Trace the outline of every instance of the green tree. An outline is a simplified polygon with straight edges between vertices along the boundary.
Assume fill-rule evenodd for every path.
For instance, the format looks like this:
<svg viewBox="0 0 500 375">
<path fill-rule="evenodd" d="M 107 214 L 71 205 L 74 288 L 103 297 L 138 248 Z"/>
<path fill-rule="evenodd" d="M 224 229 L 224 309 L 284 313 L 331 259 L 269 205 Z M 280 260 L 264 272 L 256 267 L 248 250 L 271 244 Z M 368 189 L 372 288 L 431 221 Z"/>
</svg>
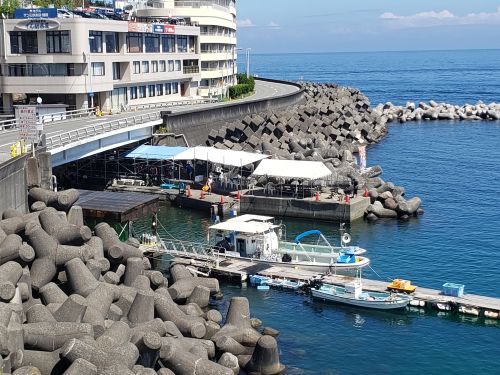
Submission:
<svg viewBox="0 0 500 375">
<path fill-rule="evenodd" d="M 53 6 L 59 9 L 64 7 L 68 9 L 72 9 L 76 7 L 78 5 L 76 4 L 81 4 L 81 1 L 71 0 L 34 0 L 33 3 L 38 6 L 41 7 L 46 8 L 50 5 L 55 5 Z"/>
<path fill-rule="evenodd" d="M 7 17 L 13 14 L 15 9 L 20 7 L 20 3 L 19 0 L 4 0 L 0 6 L 0 13 L 5 15 Z"/>
</svg>

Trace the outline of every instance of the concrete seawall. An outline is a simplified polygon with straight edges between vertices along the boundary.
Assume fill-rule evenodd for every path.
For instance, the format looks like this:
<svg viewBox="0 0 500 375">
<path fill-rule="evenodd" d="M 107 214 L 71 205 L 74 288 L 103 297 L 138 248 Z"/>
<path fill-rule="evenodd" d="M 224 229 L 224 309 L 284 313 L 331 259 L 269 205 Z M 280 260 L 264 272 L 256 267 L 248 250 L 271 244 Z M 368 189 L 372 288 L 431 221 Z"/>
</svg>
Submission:
<svg viewBox="0 0 500 375">
<path fill-rule="evenodd" d="M 169 111 L 162 111 L 163 123 L 168 133 L 183 134 L 189 142 L 189 146 L 199 145 L 205 142 L 211 130 L 215 129 L 218 130 L 224 121 L 243 117 L 249 114 L 263 112 L 270 109 L 277 109 L 301 103 L 305 100 L 304 95 L 304 90 L 299 84 L 269 79 L 257 78 L 261 81 L 288 84 L 300 88 L 297 91 L 283 95 L 265 99 L 248 100 L 244 102 L 233 101 L 208 109 L 193 111 L 189 110 L 173 113 Z"/>
<path fill-rule="evenodd" d="M 248 213 L 275 216 L 276 217 L 290 217 L 312 219 L 331 221 L 346 221 L 350 222 L 362 218 L 366 209 L 370 203 L 369 198 L 359 197 L 352 199 L 350 203 L 330 201 L 326 201 L 316 202 L 312 199 L 308 200 L 287 198 L 262 196 L 244 195 L 241 198 L 240 207 L 241 213 Z"/>
<path fill-rule="evenodd" d="M 26 156 L 22 156 L 8 161 L 2 164 L 0 168 L 0 216 L 7 208 L 13 208 L 22 212 L 27 212 L 27 190 L 25 170 Z"/>
</svg>

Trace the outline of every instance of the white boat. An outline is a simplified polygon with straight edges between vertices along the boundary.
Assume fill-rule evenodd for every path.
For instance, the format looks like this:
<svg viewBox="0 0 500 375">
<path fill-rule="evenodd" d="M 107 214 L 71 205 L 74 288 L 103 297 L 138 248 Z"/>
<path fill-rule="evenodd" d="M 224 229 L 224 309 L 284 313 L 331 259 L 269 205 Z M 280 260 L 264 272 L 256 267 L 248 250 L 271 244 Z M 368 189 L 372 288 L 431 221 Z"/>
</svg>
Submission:
<svg viewBox="0 0 500 375">
<path fill-rule="evenodd" d="M 361 307 L 375 309 L 398 309 L 406 307 L 409 303 L 411 299 L 409 296 L 400 294 L 377 292 L 366 292 L 362 291 L 362 287 L 360 281 L 349 283 L 343 287 L 326 284 L 321 285 L 317 288 L 312 288 L 311 291 L 313 298 Z"/>
<path fill-rule="evenodd" d="M 296 237 L 294 242 L 281 241 L 279 237 L 283 234 L 284 226 L 274 224 L 274 218 L 265 216 L 247 214 L 233 218 L 209 227 L 210 231 L 215 233 L 212 252 L 215 257 L 237 258 L 241 260 L 273 266 L 278 265 L 283 267 L 299 268 L 316 272 L 335 272 L 343 270 L 359 269 L 369 265 L 369 259 L 361 255 L 367 250 L 354 246 L 346 246 L 351 237 L 344 232 L 340 248 L 331 246 L 325 237 L 317 229 L 305 232 Z M 300 241 L 304 238 L 316 234 L 324 244 L 305 244 Z M 208 241 L 212 240 L 209 232 Z"/>
</svg>

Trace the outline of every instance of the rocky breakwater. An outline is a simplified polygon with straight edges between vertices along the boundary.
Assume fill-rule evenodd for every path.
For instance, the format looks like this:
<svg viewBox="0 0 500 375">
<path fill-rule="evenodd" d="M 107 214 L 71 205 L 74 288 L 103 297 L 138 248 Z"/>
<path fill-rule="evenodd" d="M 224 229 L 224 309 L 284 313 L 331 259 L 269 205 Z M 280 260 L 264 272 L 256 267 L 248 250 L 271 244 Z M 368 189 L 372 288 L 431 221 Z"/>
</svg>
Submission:
<svg viewBox="0 0 500 375">
<path fill-rule="evenodd" d="M 232 375 L 240 372 L 256 374 L 277 374 L 283 370 L 273 329 L 258 330 L 261 321 L 250 318 L 248 299 L 238 297 L 231 298 L 225 321 L 220 311 L 210 308 L 211 296 L 220 292 L 217 279 L 195 277 L 184 265 L 174 265 L 171 269 L 171 285 L 161 272 L 152 270 L 148 258 L 144 257 L 136 240 L 121 242 L 116 232 L 106 223 L 97 224 L 94 233 L 83 224 L 82 209 L 74 204 L 78 198 L 78 191 L 72 190 L 57 193 L 33 187 L 29 192 L 31 213 L 23 214 L 12 209 L 4 212 L 0 221 L 0 374 L 63 374 L 70 375 L 125 374 Z"/>
<path fill-rule="evenodd" d="M 386 117 L 388 122 L 397 121 L 403 123 L 411 121 L 434 120 L 488 120 L 493 121 L 500 120 L 500 104 L 495 103 L 487 104 L 480 101 L 476 105 L 466 104 L 461 106 L 443 103 L 438 103 L 434 101 L 427 103 L 421 102 L 417 105 L 411 101 L 402 106 L 397 106 L 389 102 L 385 104 L 380 104 L 374 109 L 378 114 Z"/>
<path fill-rule="evenodd" d="M 360 170 L 352 154 L 357 152 L 360 145 L 370 145 L 379 142 L 387 134 L 389 117 L 382 111 L 371 108 L 369 100 L 359 90 L 328 84 L 304 83 L 306 102 L 281 110 L 249 115 L 240 120 L 227 123 L 218 130 L 214 130 L 209 134 L 206 144 L 220 148 L 264 153 L 278 159 L 321 161 L 332 171 L 332 178 L 319 188 L 326 190 L 341 188 L 346 192 L 362 194 L 370 194 L 372 201 L 366 212 L 366 217 L 370 220 L 381 218 L 398 218 L 407 219 L 424 211 L 420 209 L 421 200 L 417 198 L 407 201 L 405 197 L 405 189 L 381 179 L 382 169 L 379 165 L 366 170 Z M 263 179 L 257 183 L 265 183 Z"/>
</svg>

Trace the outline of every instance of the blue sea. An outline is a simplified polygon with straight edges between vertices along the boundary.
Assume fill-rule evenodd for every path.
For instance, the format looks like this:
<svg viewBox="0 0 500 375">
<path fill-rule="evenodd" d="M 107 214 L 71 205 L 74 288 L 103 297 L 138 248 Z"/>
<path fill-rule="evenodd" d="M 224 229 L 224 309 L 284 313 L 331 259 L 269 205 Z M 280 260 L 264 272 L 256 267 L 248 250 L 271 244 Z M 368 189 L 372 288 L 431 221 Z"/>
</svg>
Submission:
<svg viewBox="0 0 500 375">
<path fill-rule="evenodd" d="M 389 220 L 367 223 L 361 220 L 350 225 L 353 242 L 368 249 L 374 271 L 368 271 L 370 277 L 392 278 L 399 277 L 410 279 L 417 285 L 439 289 L 444 282 L 465 283 L 465 292 L 500 297 L 500 122 L 445 122 L 392 124 L 387 137 L 379 144 L 371 146 L 367 153 L 368 165 L 382 165 L 384 179 L 405 187 L 408 197 L 421 196 L 425 215 L 408 222 Z M 273 290 L 266 292 L 226 285 L 224 291 L 226 297 L 221 303 L 221 310 L 226 309 L 229 298 L 235 294 L 249 297 L 252 314 L 263 320 L 264 324 L 280 330 L 281 361 L 289 366 L 289 374 L 500 374 L 500 324 L 488 320 L 414 311 L 402 312 L 377 312 L 329 304 L 314 302 L 307 296 Z M 252 71 L 260 76 L 280 79 L 331 82 L 358 88 L 366 94 L 374 105 L 389 101 L 400 104 L 410 101 L 427 101 L 431 99 L 455 104 L 500 101 L 500 50 L 484 51 L 408 52 L 252 55 Z M 208 214 L 164 207 L 160 219 L 168 232 L 182 238 L 203 240 L 208 223 Z M 338 242 L 337 225 L 319 222 L 287 220 L 287 232 L 290 237 L 308 229 L 317 228 L 327 234 L 332 241 Z"/>
</svg>

